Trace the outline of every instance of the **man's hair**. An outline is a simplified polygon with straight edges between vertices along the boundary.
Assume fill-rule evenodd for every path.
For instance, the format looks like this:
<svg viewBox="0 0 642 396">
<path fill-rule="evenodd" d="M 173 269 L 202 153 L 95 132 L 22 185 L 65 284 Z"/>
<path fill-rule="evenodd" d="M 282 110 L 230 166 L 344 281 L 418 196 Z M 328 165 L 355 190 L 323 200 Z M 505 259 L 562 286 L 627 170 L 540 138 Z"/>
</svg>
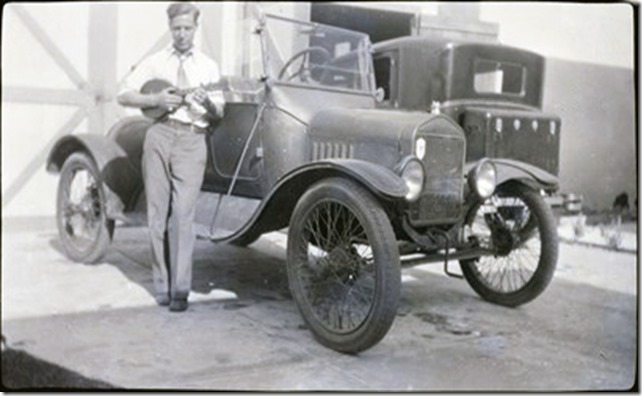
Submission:
<svg viewBox="0 0 642 396">
<path fill-rule="evenodd" d="M 167 10 L 167 14 L 170 21 L 177 16 L 187 14 L 193 14 L 194 22 L 198 22 L 198 18 L 200 14 L 200 12 L 198 8 L 192 4 L 187 2 L 178 2 L 170 5 Z"/>
</svg>

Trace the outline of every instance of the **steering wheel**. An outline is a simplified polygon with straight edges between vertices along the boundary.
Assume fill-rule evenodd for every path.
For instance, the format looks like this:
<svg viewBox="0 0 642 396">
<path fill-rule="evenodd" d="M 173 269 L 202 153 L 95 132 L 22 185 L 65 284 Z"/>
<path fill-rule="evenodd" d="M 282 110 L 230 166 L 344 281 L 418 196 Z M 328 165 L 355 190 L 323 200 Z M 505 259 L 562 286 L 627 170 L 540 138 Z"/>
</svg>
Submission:
<svg viewBox="0 0 642 396">
<path fill-rule="evenodd" d="M 318 46 L 314 46 L 305 49 L 293 55 L 284 65 L 277 76 L 280 81 L 283 77 L 286 71 L 298 58 L 302 58 L 301 65 L 298 70 L 287 79 L 288 82 L 293 79 L 297 76 L 301 74 L 305 71 L 309 71 L 311 68 L 306 66 L 306 57 L 310 57 L 308 55 L 314 52 L 321 54 L 323 57 L 322 64 L 325 65 L 330 60 L 331 56 L 329 52 L 324 48 Z"/>
</svg>

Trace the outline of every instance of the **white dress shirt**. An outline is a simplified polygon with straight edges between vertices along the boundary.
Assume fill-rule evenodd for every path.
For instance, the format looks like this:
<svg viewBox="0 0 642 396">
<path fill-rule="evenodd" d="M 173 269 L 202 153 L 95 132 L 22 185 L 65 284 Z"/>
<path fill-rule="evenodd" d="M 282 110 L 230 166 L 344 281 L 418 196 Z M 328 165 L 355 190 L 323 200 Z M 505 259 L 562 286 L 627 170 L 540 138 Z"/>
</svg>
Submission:
<svg viewBox="0 0 642 396">
<path fill-rule="evenodd" d="M 183 65 L 189 84 L 189 88 L 196 88 L 200 86 L 219 82 L 220 78 L 219 68 L 216 62 L 208 57 L 200 51 L 194 48 L 189 53 L 180 55 L 171 45 L 143 60 L 123 82 L 119 90 L 119 94 L 133 90 L 139 92 L 142 86 L 148 81 L 154 79 L 163 79 L 176 86 L 180 61 L 181 56 L 185 57 Z M 185 99 L 188 104 L 179 108 L 168 117 L 181 122 L 204 128 L 209 124 L 204 116 L 207 112 L 201 105 L 191 100 L 191 95 L 187 95 Z M 208 91 L 209 98 L 216 107 L 218 112 L 222 116 L 225 102 L 222 91 Z"/>
</svg>

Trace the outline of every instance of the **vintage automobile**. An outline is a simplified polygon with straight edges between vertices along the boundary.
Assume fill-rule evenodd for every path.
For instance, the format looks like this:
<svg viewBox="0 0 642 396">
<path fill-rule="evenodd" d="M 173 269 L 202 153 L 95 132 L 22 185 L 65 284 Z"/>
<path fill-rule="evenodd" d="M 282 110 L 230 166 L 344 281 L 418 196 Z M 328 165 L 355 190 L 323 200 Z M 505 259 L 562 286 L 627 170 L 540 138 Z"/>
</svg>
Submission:
<svg viewBox="0 0 642 396">
<path fill-rule="evenodd" d="M 430 262 L 443 263 L 447 274 L 456 275 L 448 265 L 458 259 L 464 278 L 483 299 L 512 308 L 536 298 L 550 283 L 557 261 L 558 242 L 554 217 L 543 199 L 543 192 L 557 190 L 558 180 L 551 173 L 519 160 L 466 157 L 468 136 L 452 116 L 437 112 L 379 109 L 369 36 L 343 29 L 263 14 L 252 37 L 260 48 L 261 78 L 226 78 L 221 87 L 227 100 L 225 117 L 206 134 L 209 155 L 196 223 L 199 236 L 217 243 L 250 244 L 265 233 L 287 228 L 287 271 L 290 290 L 303 318 L 316 339 L 325 346 L 346 353 L 358 353 L 378 343 L 386 335 L 396 315 L 401 287 L 401 266 Z M 93 262 L 100 259 L 108 247 L 116 223 L 136 222 L 145 207 L 140 161 L 144 134 L 153 120 L 138 115 L 120 120 L 106 133 L 65 136 L 53 148 L 47 162 L 48 170 L 61 173 L 57 201 L 57 221 L 62 245 L 67 255 L 76 261 Z"/>
<path fill-rule="evenodd" d="M 561 121 L 559 116 L 542 112 L 543 87 L 545 72 L 545 59 L 541 55 L 521 49 L 494 43 L 478 42 L 463 39 L 455 40 L 434 34 L 430 36 L 403 37 L 379 43 L 373 46 L 375 77 L 378 86 L 383 89 L 384 97 L 377 107 L 384 108 L 440 112 L 448 116 L 463 128 L 466 138 L 466 162 L 487 158 L 515 160 L 531 165 L 528 169 L 535 172 L 542 170 L 557 176 L 559 168 Z M 577 213 L 581 211 L 582 201 L 581 195 L 572 194 L 548 194 L 545 198 L 550 205 L 560 208 L 564 213 Z"/>
</svg>

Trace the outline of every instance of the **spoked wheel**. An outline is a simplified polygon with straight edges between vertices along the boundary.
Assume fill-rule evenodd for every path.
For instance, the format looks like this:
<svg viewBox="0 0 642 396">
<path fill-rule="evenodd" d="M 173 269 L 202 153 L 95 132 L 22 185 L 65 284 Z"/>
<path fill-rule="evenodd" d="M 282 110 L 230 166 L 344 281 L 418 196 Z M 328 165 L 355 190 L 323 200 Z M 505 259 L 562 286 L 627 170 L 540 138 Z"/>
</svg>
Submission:
<svg viewBox="0 0 642 396">
<path fill-rule="evenodd" d="M 345 179 L 330 179 L 317 183 L 302 196 L 293 213 L 289 229 L 288 248 L 288 277 L 291 291 L 305 321 L 317 340 L 325 346 L 344 353 L 357 353 L 373 346 L 385 336 L 395 317 L 399 300 L 401 271 L 395 236 L 387 216 L 376 199 L 360 185 Z"/>
<path fill-rule="evenodd" d="M 480 246 L 494 253 L 471 260 L 464 260 L 460 262 L 464 276 L 473 289 L 483 298 L 491 302 L 506 306 L 514 307 L 529 302 L 541 294 L 551 281 L 556 266 L 558 254 L 558 236 L 554 218 L 550 209 L 538 192 L 522 184 L 500 186 L 491 198 L 474 206 L 467 218 L 467 225 L 471 227 L 472 236 Z"/>
<path fill-rule="evenodd" d="M 105 253 L 110 243 L 114 227 L 114 220 L 107 219 L 105 211 L 105 199 L 101 179 L 94 161 L 84 153 L 73 153 L 65 162 L 62 169 L 58 188 L 57 207 L 57 222 L 59 234 L 63 249 L 67 256 L 75 261 L 89 263 L 97 262 Z"/>
</svg>

